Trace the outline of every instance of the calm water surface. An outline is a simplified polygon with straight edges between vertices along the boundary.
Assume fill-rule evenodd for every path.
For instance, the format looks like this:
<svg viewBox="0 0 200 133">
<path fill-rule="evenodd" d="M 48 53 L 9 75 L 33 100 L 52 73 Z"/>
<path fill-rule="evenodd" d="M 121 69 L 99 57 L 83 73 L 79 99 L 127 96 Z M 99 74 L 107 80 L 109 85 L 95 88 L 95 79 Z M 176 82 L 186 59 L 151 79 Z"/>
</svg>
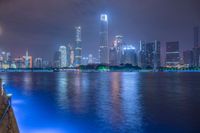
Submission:
<svg viewBox="0 0 200 133">
<path fill-rule="evenodd" d="M 13 94 L 13 105 L 21 133 L 200 133 L 200 73 L 116 73 L 92 73 L 64 72 L 62 73 L 1 73 L 0 76 L 6 84 L 6 91 Z"/>
</svg>

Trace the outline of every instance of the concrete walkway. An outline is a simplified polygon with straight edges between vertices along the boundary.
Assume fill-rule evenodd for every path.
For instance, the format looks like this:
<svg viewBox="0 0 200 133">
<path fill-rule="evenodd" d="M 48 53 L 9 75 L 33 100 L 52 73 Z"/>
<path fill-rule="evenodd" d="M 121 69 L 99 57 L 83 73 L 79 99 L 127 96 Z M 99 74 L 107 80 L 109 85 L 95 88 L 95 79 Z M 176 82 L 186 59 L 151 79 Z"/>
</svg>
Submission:
<svg viewBox="0 0 200 133">
<path fill-rule="evenodd" d="M 19 133 L 19 131 L 16 120 L 14 114 L 13 110 L 11 106 L 9 106 L 9 99 L 7 95 L 5 93 L 2 87 L 2 81 L 0 78 L 0 133 Z"/>
</svg>

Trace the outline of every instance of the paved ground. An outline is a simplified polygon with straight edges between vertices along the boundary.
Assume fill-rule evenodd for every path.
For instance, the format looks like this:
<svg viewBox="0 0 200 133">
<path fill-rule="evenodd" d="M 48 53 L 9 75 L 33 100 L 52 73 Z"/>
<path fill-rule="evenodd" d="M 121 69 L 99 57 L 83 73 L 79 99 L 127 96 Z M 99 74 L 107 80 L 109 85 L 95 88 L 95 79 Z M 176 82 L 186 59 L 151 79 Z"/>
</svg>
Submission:
<svg viewBox="0 0 200 133">
<path fill-rule="evenodd" d="M 0 133 L 19 133 L 19 130 L 17 124 L 12 107 L 10 107 L 1 123 L 0 124 Z M 0 119 L 1 119 L 8 105 L 8 99 L 5 93 L 2 93 L 2 89 L 0 87 Z"/>
</svg>

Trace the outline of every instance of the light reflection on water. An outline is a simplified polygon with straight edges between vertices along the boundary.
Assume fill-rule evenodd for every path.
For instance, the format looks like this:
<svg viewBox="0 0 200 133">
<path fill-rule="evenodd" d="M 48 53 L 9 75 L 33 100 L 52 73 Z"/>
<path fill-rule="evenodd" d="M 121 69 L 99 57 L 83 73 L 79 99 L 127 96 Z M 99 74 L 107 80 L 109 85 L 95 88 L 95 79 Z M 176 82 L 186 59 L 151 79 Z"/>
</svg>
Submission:
<svg viewBox="0 0 200 133">
<path fill-rule="evenodd" d="M 199 129 L 197 125 L 200 120 L 196 118 L 200 115 L 196 112 L 200 111 L 199 105 L 200 101 L 199 97 L 200 95 L 200 83 L 194 79 L 199 79 L 200 75 L 195 73 L 189 74 L 185 73 L 181 74 L 177 73 L 121 73 L 114 72 L 110 73 L 105 72 L 99 73 L 61 72 L 59 73 L 4 73 L 0 74 L 1 78 L 6 82 L 8 91 L 14 94 L 13 99 L 13 105 L 19 126 L 22 133 L 37 133 L 41 132 L 56 133 L 136 133 L 172 132 L 170 133 L 181 132 L 198 131 Z"/>
</svg>

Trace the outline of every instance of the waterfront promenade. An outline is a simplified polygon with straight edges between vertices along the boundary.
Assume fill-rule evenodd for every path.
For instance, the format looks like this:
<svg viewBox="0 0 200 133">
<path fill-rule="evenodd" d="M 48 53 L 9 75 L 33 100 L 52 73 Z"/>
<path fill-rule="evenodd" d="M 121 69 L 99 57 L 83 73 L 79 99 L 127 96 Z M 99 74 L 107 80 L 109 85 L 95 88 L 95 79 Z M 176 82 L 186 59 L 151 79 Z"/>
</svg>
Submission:
<svg viewBox="0 0 200 133">
<path fill-rule="evenodd" d="M 7 95 L 2 85 L 2 81 L 0 78 L 0 133 L 19 133 L 18 125 L 17 124 L 13 110 L 11 104 L 11 95 Z"/>
</svg>

